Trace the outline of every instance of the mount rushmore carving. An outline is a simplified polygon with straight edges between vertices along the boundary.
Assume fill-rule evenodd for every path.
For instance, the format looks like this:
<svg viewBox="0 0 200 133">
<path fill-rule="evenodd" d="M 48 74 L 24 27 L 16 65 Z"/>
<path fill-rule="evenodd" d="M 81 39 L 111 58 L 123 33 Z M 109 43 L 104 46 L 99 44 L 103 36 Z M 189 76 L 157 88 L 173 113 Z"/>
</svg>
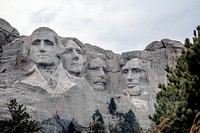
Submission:
<svg viewBox="0 0 200 133">
<path fill-rule="evenodd" d="M 26 106 L 28 111 L 35 120 L 41 121 L 50 118 L 55 114 L 59 114 L 61 118 L 77 120 L 80 125 L 88 126 L 91 121 L 91 116 L 98 108 L 102 113 L 106 121 L 109 123 L 107 106 L 107 102 L 113 97 L 117 104 L 117 110 L 121 112 L 125 112 L 129 109 L 133 110 L 140 124 L 143 129 L 148 129 L 151 123 L 148 116 L 154 112 L 155 95 L 159 90 L 158 83 L 167 83 L 165 69 L 165 65 L 175 66 L 177 59 L 184 47 L 180 42 L 167 39 L 153 42 L 146 47 L 144 51 L 132 51 L 123 53 L 120 55 L 108 50 L 105 50 L 87 43 L 84 44 L 76 38 L 70 37 L 61 37 L 54 31 L 47 27 L 42 27 L 38 28 L 29 36 L 20 36 L 17 30 L 4 20 L 0 19 L 0 94 L 0 105 L 1 109 L 0 114 L 0 119 L 9 118 L 5 103 L 14 98 L 18 101 Z"/>
</svg>

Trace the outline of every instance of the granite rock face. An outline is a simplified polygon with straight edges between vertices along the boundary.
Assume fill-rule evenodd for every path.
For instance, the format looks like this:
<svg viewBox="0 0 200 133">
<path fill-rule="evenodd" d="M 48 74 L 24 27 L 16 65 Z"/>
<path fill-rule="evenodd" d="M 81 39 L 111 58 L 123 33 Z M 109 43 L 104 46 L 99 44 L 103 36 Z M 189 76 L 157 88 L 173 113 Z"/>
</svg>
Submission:
<svg viewBox="0 0 200 133">
<path fill-rule="evenodd" d="M 4 45 L 11 42 L 12 41 L 17 38 L 19 38 L 19 32 L 14 28 L 6 21 L 5 20 L 0 18 L 0 50 L 2 50 L 3 45 Z"/>
<path fill-rule="evenodd" d="M 95 110 L 99 109 L 107 123 L 112 122 L 107 107 L 112 96 L 117 104 L 117 111 L 125 113 L 130 109 L 132 109 L 142 128 L 146 130 L 150 127 L 151 122 L 148 117 L 150 114 L 154 113 L 154 108 L 155 98 L 158 91 L 158 83 L 167 83 L 165 68 L 166 64 L 174 68 L 177 58 L 181 55 L 181 51 L 185 49 L 182 43 L 174 40 L 164 39 L 150 43 L 143 51 L 131 51 L 120 54 L 116 54 L 109 50 L 105 50 L 89 43 L 84 44 L 76 38 L 66 37 L 60 37 L 51 29 L 43 27 L 37 29 L 29 36 L 20 36 L 17 30 L 4 20 L 0 18 L 0 42 L 1 46 L 0 61 L 0 105 L 1 109 L 0 114 L 0 119 L 10 118 L 6 104 L 10 100 L 14 98 L 20 103 L 25 105 L 28 111 L 33 118 L 41 122 L 50 118 L 54 120 L 53 115 L 57 114 L 63 119 L 71 120 L 73 118 L 80 124 L 87 127 L 91 121 L 91 117 Z M 57 48 L 60 53 L 53 52 L 51 46 Z"/>
</svg>

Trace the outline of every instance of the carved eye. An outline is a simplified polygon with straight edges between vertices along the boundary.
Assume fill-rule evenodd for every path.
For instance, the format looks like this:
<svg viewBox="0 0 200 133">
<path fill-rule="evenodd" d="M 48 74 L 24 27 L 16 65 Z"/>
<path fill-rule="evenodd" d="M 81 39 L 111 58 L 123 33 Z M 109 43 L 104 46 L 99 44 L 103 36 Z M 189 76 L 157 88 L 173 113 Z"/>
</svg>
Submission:
<svg viewBox="0 0 200 133">
<path fill-rule="evenodd" d="M 124 74 L 127 74 L 129 72 L 127 71 L 129 70 L 126 69 L 122 70 L 123 75 Z"/>
<path fill-rule="evenodd" d="M 134 73 L 141 73 L 143 71 L 139 68 L 133 68 L 132 71 Z"/>
<path fill-rule="evenodd" d="M 81 50 L 80 49 L 76 49 L 76 51 L 78 54 L 82 54 Z"/>
<path fill-rule="evenodd" d="M 70 54 L 74 51 L 71 49 L 67 49 L 66 48 L 65 53 Z"/>
<path fill-rule="evenodd" d="M 103 70 L 106 75 L 108 73 L 108 69 L 105 67 L 103 67 Z"/>
<path fill-rule="evenodd" d="M 133 71 L 136 73 L 139 73 L 141 71 L 137 69 Z"/>
<path fill-rule="evenodd" d="M 89 67 L 90 70 L 96 70 L 94 71 L 98 70 L 98 67 Z"/>
<path fill-rule="evenodd" d="M 32 42 L 32 45 L 39 45 L 40 44 L 40 40 L 36 40 Z"/>
<path fill-rule="evenodd" d="M 45 44 L 51 46 L 55 45 L 52 43 L 54 42 L 48 41 L 50 40 L 45 40 Z"/>
</svg>

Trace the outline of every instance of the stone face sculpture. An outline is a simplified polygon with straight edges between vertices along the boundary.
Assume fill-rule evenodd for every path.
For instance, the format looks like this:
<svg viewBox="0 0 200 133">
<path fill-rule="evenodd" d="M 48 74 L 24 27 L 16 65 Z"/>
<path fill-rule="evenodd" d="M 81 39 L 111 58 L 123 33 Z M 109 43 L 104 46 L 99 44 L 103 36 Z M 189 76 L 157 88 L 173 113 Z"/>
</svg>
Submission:
<svg viewBox="0 0 200 133">
<path fill-rule="evenodd" d="M 97 90 L 101 91 L 106 89 L 107 79 L 106 81 L 107 77 L 106 76 L 107 70 L 106 61 L 105 63 L 104 56 L 102 54 L 98 54 L 92 53 L 88 57 L 87 63 L 88 63 L 86 67 L 86 71 L 85 72 L 86 76 L 85 76 L 88 81 L 92 87 L 96 90 Z"/>
<path fill-rule="evenodd" d="M 84 64 L 86 60 L 85 61 L 84 56 L 83 44 L 82 42 L 75 38 L 63 38 L 62 40 L 63 46 L 64 44 L 65 49 L 61 56 L 64 68 L 69 72 L 70 79 L 74 82 L 75 82 L 78 87 L 82 90 L 83 90 L 86 96 L 88 105 L 89 105 L 88 110 L 88 115 L 89 113 L 91 117 L 93 113 L 94 113 L 97 107 L 96 106 L 96 97 L 93 89 L 83 75 Z"/>
<path fill-rule="evenodd" d="M 88 125 L 90 121 L 91 109 L 86 95 L 83 89 L 79 88 L 73 80 L 72 81 L 69 74 L 63 67 L 62 62 L 59 56 L 62 52 L 63 46 L 60 42 L 58 35 L 54 31 L 46 27 L 42 27 L 35 30 L 30 37 L 30 44 L 28 54 L 28 59 L 29 57 L 32 64 L 28 66 L 31 67 L 28 72 L 23 78 L 19 80 L 12 86 L 13 90 L 12 91 L 16 93 L 20 93 L 20 99 L 13 96 L 18 100 L 22 100 L 27 102 L 23 103 L 26 105 L 29 112 L 33 117 L 35 119 L 39 121 L 49 118 L 54 114 L 57 113 L 63 118 L 68 119 L 74 119 L 78 121 L 82 125 Z"/>
<path fill-rule="evenodd" d="M 48 28 L 44 27 L 43 27 L 36 29 L 32 34 L 30 38 L 30 48 L 29 55 L 28 55 L 30 59 L 33 63 L 33 68 L 30 69 L 30 73 L 32 73 L 31 75 L 20 81 L 21 82 L 34 85 L 37 84 L 39 85 L 48 92 L 52 94 L 57 94 L 62 93 L 69 89 L 71 87 L 75 85 L 75 83 L 71 82 L 69 78 L 61 64 L 60 59 L 58 55 L 62 53 L 61 48 L 62 50 L 62 46 L 59 40 L 58 35 L 52 30 Z"/>
<path fill-rule="evenodd" d="M 0 107 L 0 119 L 5 119 L 10 117 L 5 104 L 12 99 L 17 99 L 17 101 L 27 107 L 27 112 L 31 115 L 33 119 L 40 121 L 49 120 L 44 126 L 51 130 L 55 126 L 47 125 L 53 123 L 55 119 L 50 119 L 54 114 L 58 114 L 61 119 L 69 120 L 73 118 L 80 124 L 84 126 L 88 126 L 92 115 L 96 109 L 99 109 L 105 119 L 105 123 L 109 123 L 109 119 L 107 105 L 111 97 L 114 97 L 118 106 L 117 111 L 125 113 L 130 109 L 133 110 L 142 128 L 147 130 L 150 126 L 150 121 L 148 116 L 154 112 L 155 95 L 159 90 L 157 86 L 160 83 L 167 83 L 165 68 L 166 64 L 172 67 L 176 65 L 176 61 L 184 48 L 183 44 L 177 41 L 166 39 L 159 41 L 155 41 L 150 44 L 142 51 L 131 51 L 120 54 L 116 54 L 109 50 L 105 50 L 96 46 L 87 43 L 83 45 L 78 39 L 67 37 L 66 38 L 60 37 L 52 30 L 44 27 L 36 29 L 31 36 L 20 36 L 16 29 L 2 19 L 0 19 Z M 84 61 L 87 56 L 87 62 Z"/>
<path fill-rule="evenodd" d="M 134 58 L 130 60 L 126 62 L 126 63 L 122 68 L 122 77 L 124 84 L 124 90 L 125 96 L 129 96 L 128 97 L 127 101 L 129 99 L 132 105 L 132 109 L 134 112 L 138 121 L 139 121 L 141 127 L 146 130 L 151 127 L 150 126 L 151 122 L 148 117 L 154 110 L 154 106 L 153 103 L 155 103 L 155 95 L 156 93 L 154 89 L 148 86 L 149 79 L 148 72 L 149 74 L 148 68 L 149 62 L 146 60 L 141 59 L 137 58 Z M 123 104 L 123 97 L 121 101 Z"/>
<path fill-rule="evenodd" d="M 146 69 L 145 71 L 142 67 L 144 60 L 143 60 L 136 58 L 134 59 L 133 59 L 129 61 L 125 64 L 126 65 L 122 67 L 122 76 L 124 84 L 124 92 L 131 96 L 135 96 L 140 95 L 142 90 L 141 91 L 140 85 L 141 87 L 141 83 L 149 82 L 148 81 Z"/>
<path fill-rule="evenodd" d="M 65 48 L 65 50 L 63 54 L 62 55 L 62 59 L 64 68 L 72 75 L 77 77 L 81 77 L 82 75 L 83 67 L 85 60 L 83 57 L 83 54 L 84 52 L 82 48 L 83 44 L 78 39 L 74 38 L 69 39 L 69 38 L 67 39 L 63 39 L 62 42 Z"/>
</svg>

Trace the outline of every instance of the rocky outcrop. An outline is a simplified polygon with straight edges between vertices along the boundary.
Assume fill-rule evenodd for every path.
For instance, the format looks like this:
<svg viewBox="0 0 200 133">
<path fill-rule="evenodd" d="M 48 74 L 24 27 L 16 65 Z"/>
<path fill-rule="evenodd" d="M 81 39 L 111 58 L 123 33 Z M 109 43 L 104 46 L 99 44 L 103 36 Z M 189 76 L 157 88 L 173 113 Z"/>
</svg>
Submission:
<svg viewBox="0 0 200 133">
<path fill-rule="evenodd" d="M 61 118 L 69 120 L 73 118 L 86 127 L 91 120 L 92 113 L 94 113 L 95 109 L 99 109 L 105 119 L 106 123 L 109 123 L 110 118 L 109 117 L 107 107 L 111 97 L 113 97 L 117 104 L 117 111 L 125 113 L 129 108 L 133 110 L 139 122 L 143 129 L 149 129 L 151 122 L 147 117 L 154 112 L 154 106 L 156 94 L 159 90 L 157 86 L 160 83 L 167 83 L 165 68 L 166 64 L 172 67 L 175 67 L 177 58 L 181 55 L 181 51 L 185 49 L 182 43 L 174 40 L 164 39 L 150 43 L 144 50 L 138 51 L 131 51 L 120 54 L 116 54 L 109 50 L 105 50 L 96 46 L 87 43 L 85 44 L 82 43 L 73 38 L 63 37 L 53 40 L 56 43 L 62 42 L 62 40 L 74 40 L 78 45 L 73 48 L 66 42 L 65 48 L 61 48 L 62 54 L 58 56 L 59 60 L 63 53 L 68 55 L 72 51 L 71 55 L 66 57 L 72 60 L 74 55 L 76 61 L 81 58 L 84 63 L 83 70 L 79 76 L 71 75 L 60 65 L 62 71 L 57 72 L 52 76 L 54 81 L 48 81 L 48 76 L 45 77 L 38 69 L 39 76 L 34 74 L 37 67 L 32 72 L 34 62 L 30 59 L 30 44 L 34 45 L 31 41 L 32 36 L 20 36 L 17 30 L 4 20 L 0 19 L 0 67 L 0 106 L 2 110 L 0 112 L 0 119 L 4 119 L 9 117 L 8 111 L 5 104 L 14 97 L 20 104 L 24 104 L 27 108 L 28 112 L 33 116 L 33 118 L 41 122 L 42 120 L 50 118 L 54 121 L 56 117 L 51 117 L 55 114 L 59 114 Z M 136 94 L 128 94 L 132 91 L 125 91 L 125 84 L 133 80 L 128 73 L 132 71 L 129 70 L 133 68 L 132 75 L 140 75 L 135 85 L 127 84 L 128 88 L 135 89 L 135 86 L 139 87 L 140 92 Z M 54 90 L 60 87 L 55 87 L 56 83 L 59 83 L 61 88 L 67 88 L 64 92 L 64 90 L 57 92 Z M 130 65 L 133 58 L 137 58 L 133 65 Z M 77 47 L 78 47 L 85 52 L 75 51 Z M 54 84 L 48 88 L 49 82 Z M 48 45 L 52 45 L 52 43 L 47 40 Z M 23 80 L 28 78 L 34 81 Z M 76 67 L 76 62 L 73 62 L 74 67 Z M 37 42 L 36 44 L 41 44 L 41 42 Z M 44 77 L 42 81 L 40 77 Z M 44 28 L 39 28 L 40 30 Z"/>
<path fill-rule="evenodd" d="M 54 115 L 50 118 L 46 119 L 41 122 L 42 131 L 46 133 L 68 133 L 66 132 L 70 129 L 69 128 L 70 123 L 72 123 L 76 131 L 82 131 L 82 132 L 87 130 L 87 129 L 80 125 L 75 121 L 74 120 L 70 121 L 70 120 L 61 119 L 59 115 L 57 114 Z"/>
<path fill-rule="evenodd" d="M 17 38 L 19 38 L 19 32 L 14 28 L 6 21 L 5 20 L 0 18 L 0 56 L 3 51 L 2 46 L 3 48 L 3 44 L 4 45 L 11 42 L 12 41 Z"/>
</svg>

